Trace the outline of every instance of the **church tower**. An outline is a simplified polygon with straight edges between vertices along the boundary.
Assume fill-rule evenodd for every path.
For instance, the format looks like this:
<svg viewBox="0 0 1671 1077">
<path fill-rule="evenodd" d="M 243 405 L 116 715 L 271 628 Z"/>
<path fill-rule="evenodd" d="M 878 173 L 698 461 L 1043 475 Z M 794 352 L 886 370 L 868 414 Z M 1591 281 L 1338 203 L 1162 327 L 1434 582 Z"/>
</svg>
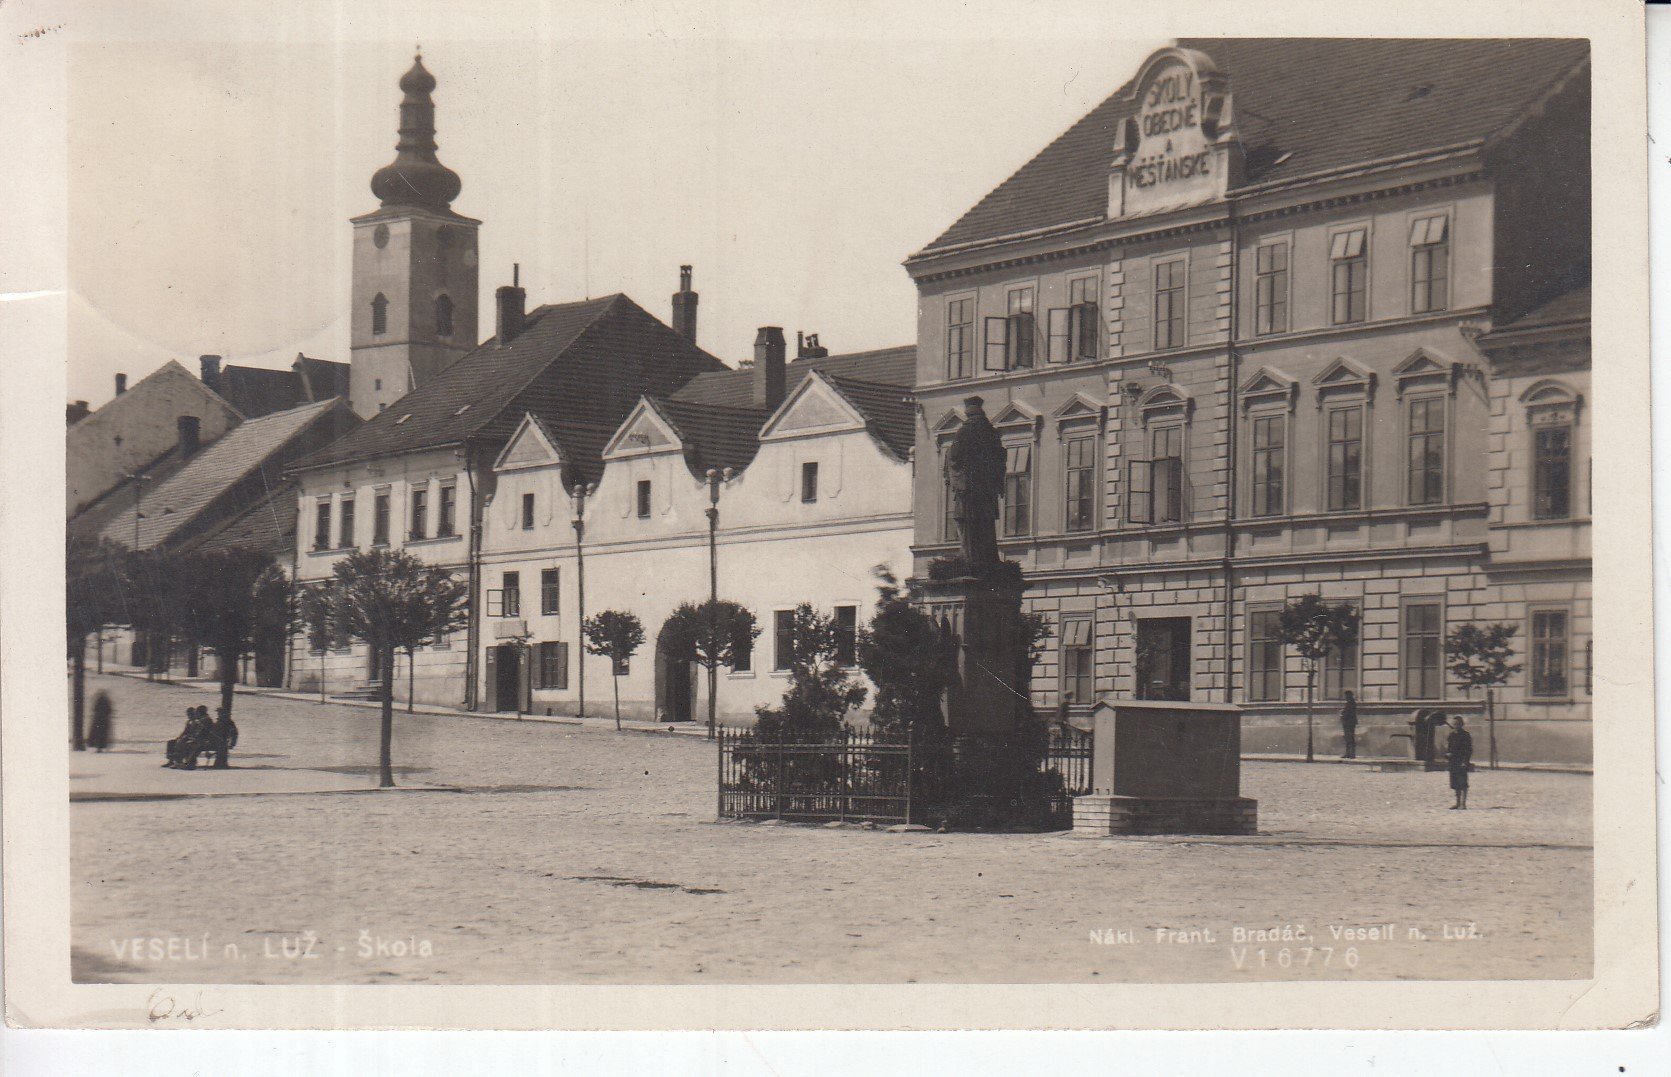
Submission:
<svg viewBox="0 0 1671 1077">
<path fill-rule="evenodd" d="M 420 54 L 398 84 L 403 92 L 396 160 L 373 174 L 370 187 L 381 203 L 379 210 L 353 219 L 353 257 L 350 404 L 360 416 L 370 418 L 476 346 L 478 278 L 477 233 L 480 221 L 454 213 L 449 206 L 462 190 L 458 175 L 438 162 L 432 94 L 437 80 L 424 68 Z"/>
</svg>

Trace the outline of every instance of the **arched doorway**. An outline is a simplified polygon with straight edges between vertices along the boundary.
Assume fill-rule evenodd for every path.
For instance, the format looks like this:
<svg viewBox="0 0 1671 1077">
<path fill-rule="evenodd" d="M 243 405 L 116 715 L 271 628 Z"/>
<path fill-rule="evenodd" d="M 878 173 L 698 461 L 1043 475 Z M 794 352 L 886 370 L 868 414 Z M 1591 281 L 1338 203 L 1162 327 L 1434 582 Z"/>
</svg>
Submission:
<svg viewBox="0 0 1671 1077">
<path fill-rule="evenodd" d="M 693 720 L 696 673 L 696 665 L 688 660 L 676 659 L 670 655 L 666 644 L 667 628 L 666 624 L 658 635 L 655 658 L 655 700 L 656 716 L 658 721 L 681 722 Z"/>
</svg>

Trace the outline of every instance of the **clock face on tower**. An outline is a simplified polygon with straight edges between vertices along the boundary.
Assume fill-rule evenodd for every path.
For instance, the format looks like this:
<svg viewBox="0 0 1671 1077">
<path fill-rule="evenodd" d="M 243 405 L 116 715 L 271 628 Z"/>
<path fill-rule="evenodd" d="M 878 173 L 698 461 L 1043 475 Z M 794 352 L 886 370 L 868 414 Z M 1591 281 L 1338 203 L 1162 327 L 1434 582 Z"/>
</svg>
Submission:
<svg viewBox="0 0 1671 1077">
<path fill-rule="evenodd" d="M 378 224 L 374 230 L 373 235 L 373 241 L 376 248 L 383 249 L 387 245 L 390 233 L 386 224 Z"/>
</svg>

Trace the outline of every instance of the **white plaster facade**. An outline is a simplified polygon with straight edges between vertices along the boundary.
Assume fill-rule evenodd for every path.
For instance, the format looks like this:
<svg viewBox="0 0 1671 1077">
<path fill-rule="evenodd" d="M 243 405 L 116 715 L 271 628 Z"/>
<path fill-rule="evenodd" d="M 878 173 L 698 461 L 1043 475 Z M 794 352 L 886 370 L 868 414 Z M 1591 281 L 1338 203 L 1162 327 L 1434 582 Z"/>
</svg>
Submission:
<svg viewBox="0 0 1671 1077">
<path fill-rule="evenodd" d="M 717 710 L 723 723 L 751 723 L 756 706 L 777 703 L 787 685 L 787 674 L 775 671 L 774 614 L 806 601 L 825 614 L 850 606 L 861 626 L 876 602 L 875 567 L 886 566 L 902 579 L 911 571 L 911 465 L 868 429 L 865 417 L 824 376 L 808 374 L 760 429 L 757 455 L 720 485 L 717 538 L 718 594 L 753 610 L 761 631 L 748 669 L 719 672 Z M 692 687 L 688 697 L 670 682 L 682 674 L 656 656 L 656 634 L 679 603 L 704 601 L 709 594 L 708 485 L 691 464 L 691 442 L 653 400 L 643 399 L 603 452 L 603 475 L 583 504 L 585 616 L 609 609 L 633 613 L 642 623 L 647 640 L 618 681 L 623 716 L 706 717 L 706 670 L 687 669 Z M 562 455 L 532 416 L 525 420 L 496 465 L 496 491 L 483 516 L 481 698 L 488 709 L 516 710 L 517 702 L 491 684 L 518 638 L 526 640 L 524 706 L 538 713 L 572 714 L 579 711 L 583 662 L 586 714 L 612 714 L 612 687 L 608 660 L 581 652 L 574 497 L 562 490 Z M 541 643 L 567 653 L 564 677 L 541 676 Z M 520 587 L 519 616 L 503 617 L 505 573 L 515 573 Z M 816 465 L 816 490 L 802 489 L 807 464 Z M 542 585 L 542 573 L 555 573 L 556 595 Z M 525 527 L 524 498 L 532 497 L 532 527 Z M 641 483 L 648 483 L 646 513 L 641 516 Z"/>
</svg>

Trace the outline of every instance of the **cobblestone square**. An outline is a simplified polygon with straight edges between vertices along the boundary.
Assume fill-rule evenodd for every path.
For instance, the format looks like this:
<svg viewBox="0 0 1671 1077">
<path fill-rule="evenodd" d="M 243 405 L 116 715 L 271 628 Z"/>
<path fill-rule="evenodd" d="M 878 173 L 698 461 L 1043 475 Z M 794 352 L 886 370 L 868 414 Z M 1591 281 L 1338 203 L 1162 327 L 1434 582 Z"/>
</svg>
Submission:
<svg viewBox="0 0 1671 1077">
<path fill-rule="evenodd" d="M 1260 801 L 1258 837 L 1094 839 L 1061 834 L 942 834 L 715 822 L 715 751 L 702 737 L 583 724 L 396 714 L 397 793 L 375 792 L 376 710 L 250 694 L 235 703 L 242 738 L 230 772 L 177 772 L 157 766 L 187 707 L 211 699 L 199 688 L 90 676 L 116 703 L 116 753 L 72 760 L 72 773 L 131 773 L 129 798 L 89 799 L 96 777 L 72 780 L 73 977 L 84 982 L 580 984 L 669 983 L 1246 981 L 1255 979 L 1570 978 L 1589 976 L 1592 954 L 1591 778 L 1573 773 L 1478 772 L 1469 812 L 1452 812 L 1444 773 L 1380 773 L 1352 765 L 1245 763 L 1242 792 Z M 107 777 L 100 796 L 120 796 Z"/>
</svg>

